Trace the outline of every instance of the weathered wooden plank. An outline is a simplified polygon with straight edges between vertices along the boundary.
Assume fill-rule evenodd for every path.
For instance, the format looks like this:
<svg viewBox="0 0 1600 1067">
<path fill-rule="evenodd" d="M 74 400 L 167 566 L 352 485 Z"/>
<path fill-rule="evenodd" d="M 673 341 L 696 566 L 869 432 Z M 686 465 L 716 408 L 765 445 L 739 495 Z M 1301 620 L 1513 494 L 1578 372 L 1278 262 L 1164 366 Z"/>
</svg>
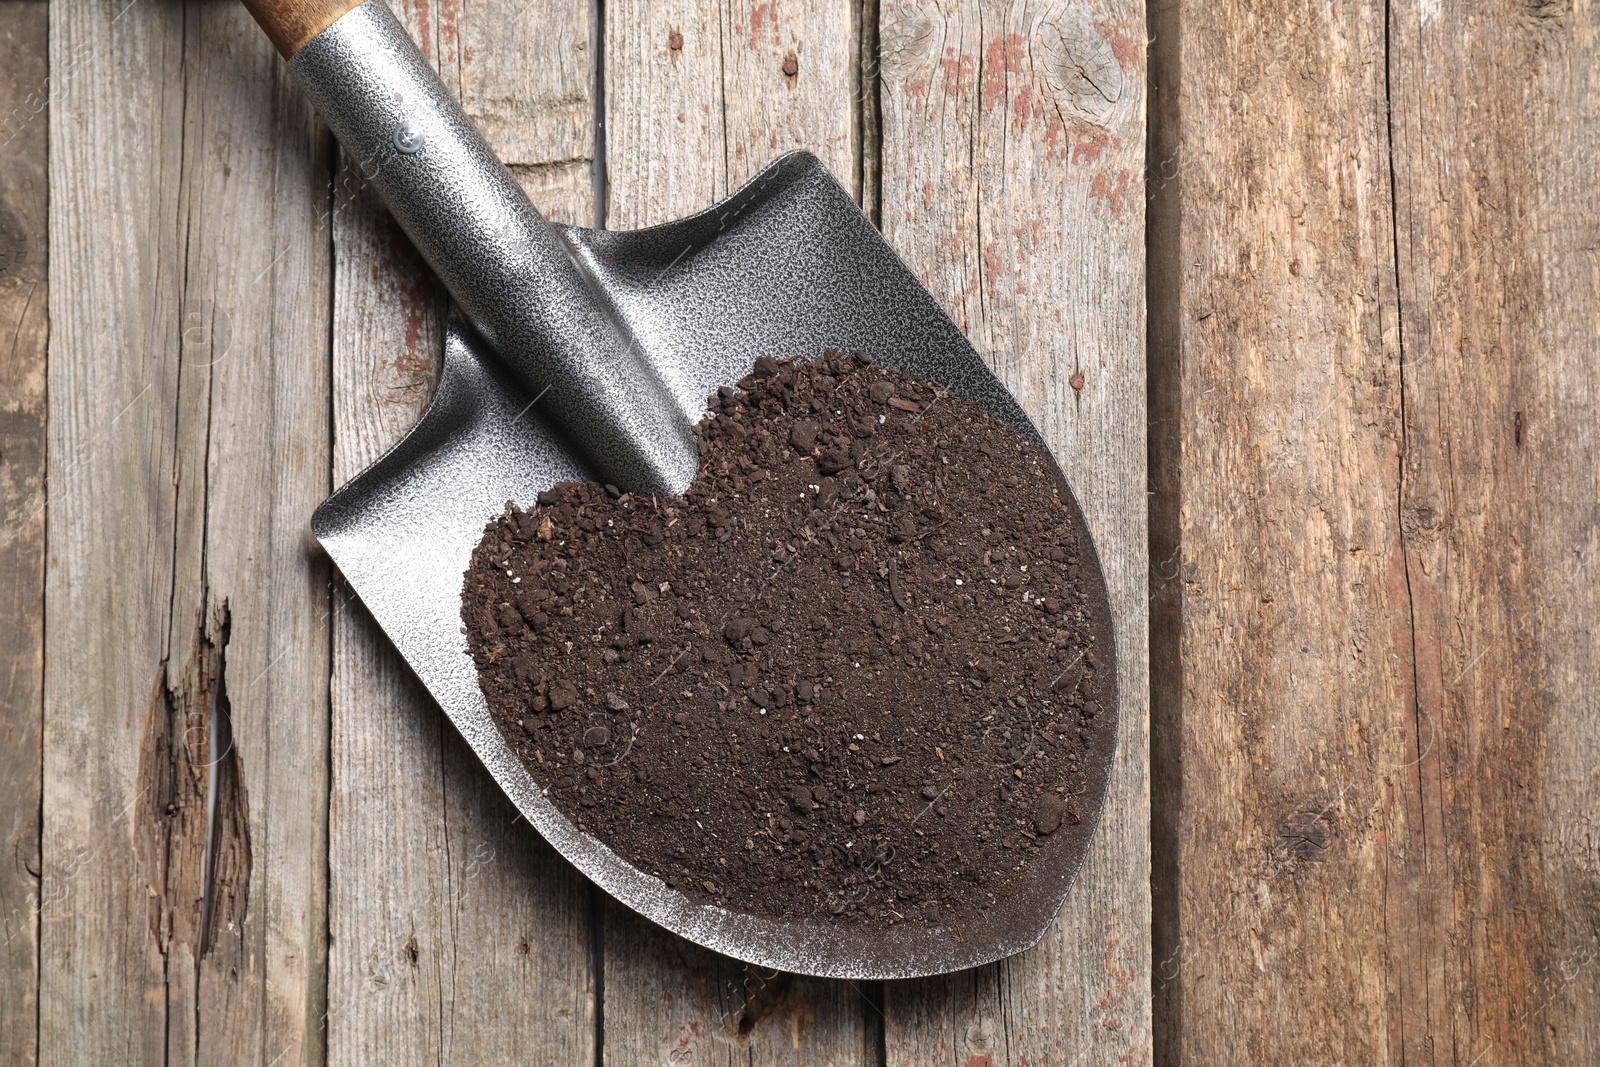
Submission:
<svg viewBox="0 0 1600 1067">
<path fill-rule="evenodd" d="M 608 226 L 630 228 L 666 221 L 708 207 L 784 152 L 805 146 L 817 154 L 848 189 L 859 185 L 858 5 L 835 0 L 791 4 L 607 3 L 606 12 Z M 688 944 L 614 905 L 608 907 L 605 931 L 605 1041 L 609 1055 L 621 1062 L 692 1062 L 842 1064 L 877 1062 L 878 1012 L 857 985 L 757 972 Z"/>
<path fill-rule="evenodd" d="M 173 349 L 180 332 L 176 184 L 165 180 L 180 168 L 182 10 L 162 5 L 116 21 L 110 4 L 58 4 L 51 11 L 52 120 L 50 134 L 51 222 L 48 483 L 44 720 L 40 1036 L 41 1062 L 153 1062 L 166 1057 L 167 992 L 160 938 L 165 879 L 141 846 L 167 813 L 153 809 L 139 763 L 159 704 L 165 726 L 166 632 L 171 602 L 176 371 Z M 117 138 L 111 130 L 140 131 L 135 138 Z"/>
<path fill-rule="evenodd" d="M 884 992 L 889 1063 L 1142 1061 L 1150 1056 L 1148 767 L 1145 455 L 1144 154 L 1144 6 L 1113 1 L 1065 4 L 886 2 L 881 13 L 882 228 L 1040 425 L 1083 506 L 1107 575 L 1116 627 L 1122 699 L 1118 752 L 1106 808 L 1086 864 L 1057 921 L 1038 948 L 988 969 L 926 982 L 888 984 Z"/>
<path fill-rule="evenodd" d="M 50 415 L 44 762 L 44 871 L 40 989 L 41 1059 L 50 1062 L 296 1062 L 318 1058 L 323 945 L 326 650 L 325 577 L 304 551 L 304 515 L 327 487 L 326 228 L 319 229 L 323 140 L 307 109 L 274 80 L 276 57 L 241 9 L 96 3 L 52 7 L 51 276 Z"/>
<path fill-rule="evenodd" d="M 595 92 L 598 22 L 590 10 L 561 8 L 561 18 L 553 24 L 544 5 L 506 5 L 441 23 L 441 40 L 450 41 L 449 25 L 459 37 L 459 91 L 464 106 L 533 201 L 550 219 L 587 226 L 594 222 Z"/>
<path fill-rule="evenodd" d="M 729 192 L 723 86 L 724 14 L 721 5 L 672 0 L 666 3 L 609 3 L 606 8 L 605 43 L 608 202 L 607 223 L 613 229 L 630 229 L 666 221 L 718 201 Z"/>
<path fill-rule="evenodd" d="M 877 1010 L 863 984 L 796 976 L 741 964 L 657 928 L 615 902 L 608 902 L 605 923 L 605 1043 L 608 1062 L 629 1063 L 758 1065 L 767 1064 L 832 1067 L 877 1063 L 881 1032 Z"/>
<path fill-rule="evenodd" d="M 1387 45 L 1397 258 L 1400 403 L 1398 542 L 1389 557 L 1403 639 L 1397 651 L 1408 675 L 1403 714 L 1422 747 L 1389 779 L 1379 814 L 1387 876 L 1389 1056 L 1409 1063 L 1566 1064 L 1592 1059 L 1600 1047 L 1600 818 L 1600 595 L 1593 577 L 1600 540 L 1600 259 L 1600 196 L 1588 172 L 1600 154 L 1600 13 L 1587 4 L 1396 4 L 1390 10 Z"/>
<path fill-rule="evenodd" d="M 360 606 L 350 602 L 335 615 L 333 689 L 333 799 L 330 822 L 329 1062 L 589 1064 L 594 1058 L 596 990 L 588 886 L 527 827 Z M 566 221 L 589 222 L 591 212 L 592 27 L 585 7 L 551 2 L 417 3 L 391 5 L 541 205 Z M 409 429 L 429 399 L 440 352 L 444 297 L 403 236 L 346 164 L 335 189 L 334 482 L 348 481 Z"/>
<path fill-rule="evenodd" d="M 859 119 L 856 5 L 842 0 L 745 4 L 644 3 L 631 0 L 606 5 L 608 225 L 622 230 L 667 221 L 710 205 L 741 185 L 768 162 L 787 151 L 804 147 L 816 153 L 847 188 L 858 181 Z"/>
<path fill-rule="evenodd" d="M 0 2 L 0 339 L 0 435 L 0 513 L 6 517 L 0 540 L 0 786 L 5 803 L 0 812 L 0 1063 L 36 1063 L 38 1025 L 38 950 L 43 653 L 47 296 L 48 10 L 41 2 Z"/>
<path fill-rule="evenodd" d="M 1590 1059 L 1597 1044 L 1595 594 L 1584 578 L 1596 541 L 1594 188 L 1580 176 L 1600 137 L 1600 94 L 1592 77 L 1596 16 L 1582 7 L 1283 5 L 1256 10 L 1257 24 L 1205 4 L 1181 8 L 1177 249 L 1180 298 L 1172 358 L 1181 388 L 1178 509 L 1182 741 L 1175 944 L 1156 976 L 1177 989 L 1165 1007 L 1171 1062 L 1206 1063 L 1237 1056 L 1278 1062 L 1565 1063 Z"/>
<path fill-rule="evenodd" d="M 1168 348 L 1152 356 L 1170 365 L 1178 385 L 1176 556 L 1159 567 L 1164 597 L 1180 611 L 1181 706 L 1169 709 L 1182 749 L 1168 767 L 1182 775 L 1176 822 L 1176 927 L 1158 965 L 1167 1063 L 1205 1063 L 1245 1055 L 1266 1062 L 1395 1062 L 1399 1049 L 1389 1047 L 1385 937 L 1408 938 L 1385 896 L 1396 876 L 1385 853 L 1385 806 L 1415 761 L 1416 721 L 1406 707 L 1409 629 L 1396 550 L 1399 361 L 1384 88 L 1385 13 L 1368 5 L 1283 3 L 1259 9 L 1250 20 L 1220 8 L 1185 3 L 1165 38 L 1178 52 L 1176 170 L 1178 233 L 1155 257 L 1176 266 L 1179 300 Z"/>
<path fill-rule="evenodd" d="M 180 344 L 180 413 L 189 396 L 205 396 L 203 469 L 204 527 L 184 526 L 182 473 L 171 647 L 200 662 L 215 652 L 213 683 L 200 691 L 219 730 L 207 755 L 208 803 L 213 809 L 206 883 L 211 900 L 201 928 L 196 1063 L 320 1063 L 326 955 L 326 812 L 328 789 L 328 567 L 307 545 L 308 515 L 329 489 L 329 229 L 325 216 L 330 158 L 325 134 L 251 19 L 233 5 L 192 4 L 186 9 L 183 202 L 180 207 L 185 252 Z"/>
<path fill-rule="evenodd" d="M 720 11 L 722 111 L 727 188 L 736 189 L 778 155 L 804 147 L 822 160 L 847 189 L 858 181 L 860 137 L 858 88 L 859 34 L 857 4 L 841 0 L 810 0 L 790 6 L 775 1 L 767 3 L 724 3 Z M 657 129 L 670 123 L 672 117 L 657 109 L 652 112 Z"/>
</svg>

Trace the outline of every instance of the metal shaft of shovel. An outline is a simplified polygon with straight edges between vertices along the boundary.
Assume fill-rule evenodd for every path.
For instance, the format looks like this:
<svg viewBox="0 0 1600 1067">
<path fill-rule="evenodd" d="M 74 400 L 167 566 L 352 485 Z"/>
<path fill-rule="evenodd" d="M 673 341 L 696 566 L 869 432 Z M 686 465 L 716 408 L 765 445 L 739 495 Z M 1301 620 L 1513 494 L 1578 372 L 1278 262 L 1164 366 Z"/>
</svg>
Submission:
<svg viewBox="0 0 1600 1067">
<path fill-rule="evenodd" d="M 537 397 L 540 411 L 574 444 L 597 479 L 635 492 L 679 493 L 694 479 L 696 453 L 691 421 L 636 351 L 630 335 L 582 265 L 528 198 L 382 0 L 354 4 L 332 0 L 246 0 L 246 5 L 280 45 L 296 81 L 332 129 L 362 180 L 372 186 L 463 313 L 516 377 Z M 306 17 L 309 8 L 334 18 L 307 40 L 298 40 L 321 20 Z"/>
</svg>

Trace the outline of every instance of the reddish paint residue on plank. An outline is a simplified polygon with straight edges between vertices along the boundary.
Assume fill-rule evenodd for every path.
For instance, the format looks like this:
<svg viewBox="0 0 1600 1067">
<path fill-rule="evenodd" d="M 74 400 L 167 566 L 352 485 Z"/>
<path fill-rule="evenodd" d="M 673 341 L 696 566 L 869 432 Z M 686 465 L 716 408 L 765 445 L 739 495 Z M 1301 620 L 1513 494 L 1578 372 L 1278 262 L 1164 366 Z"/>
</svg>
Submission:
<svg viewBox="0 0 1600 1067">
<path fill-rule="evenodd" d="M 909 105 L 909 110 L 916 114 L 920 115 L 925 112 L 928 92 L 928 85 L 926 79 L 920 78 L 906 82 L 905 90 Z"/>
<path fill-rule="evenodd" d="M 1143 75 L 1144 70 L 1144 52 L 1140 38 L 1128 34 L 1121 23 L 1102 20 L 1095 23 L 1096 27 L 1106 39 L 1120 66 L 1127 72 Z"/>
<path fill-rule="evenodd" d="M 459 34 L 459 22 L 461 11 L 461 0 L 441 0 L 439 16 L 439 42 L 444 51 L 443 58 L 448 61 L 454 58 L 458 50 Z"/>
<path fill-rule="evenodd" d="M 963 1067 L 996 1067 L 992 1053 L 973 1054 L 964 1062 Z"/>
<path fill-rule="evenodd" d="M 434 277 L 412 245 L 390 216 L 384 213 L 376 221 L 384 253 L 371 264 L 372 280 L 379 291 L 392 293 L 406 315 L 406 331 L 403 351 L 387 363 L 397 376 L 393 388 L 405 392 L 426 383 L 433 370 L 432 354 L 421 349 L 423 331 L 436 305 L 437 299 Z"/>
<path fill-rule="evenodd" d="M 762 44 L 760 37 L 770 22 L 771 28 L 771 43 L 775 46 L 781 45 L 781 35 L 776 2 L 754 4 L 751 10 L 748 46 L 752 49 L 759 49 Z"/>
<path fill-rule="evenodd" d="M 1031 84 L 1024 83 L 1018 89 L 1014 96 L 1012 110 L 1014 127 L 1018 133 L 1023 131 L 1032 115 L 1033 107 L 1033 93 Z"/>
<path fill-rule="evenodd" d="M 944 58 L 939 61 L 944 73 L 945 91 L 950 97 L 964 98 L 971 92 L 973 75 L 976 62 L 972 55 L 958 52 L 954 47 L 946 49 Z"/>
<path fill-rule="evenodd" d="M 1045 155 L 1046 160 L 1064 158 L 1066 154 L 1066 147 L 1063 143 L 1063 136 L 1065 132 L 1065 124 L 1058 114 L 1053 114 L 1048 119 L 1043 139 L 1046 148 Z"/>
<path fill-rule="evenodd" d="M 1012 122 L 1017 133 L 1022 133 L 1034 119 L 1046 119 L 1044 138 L 1048 149 L 1046 158 L 1055 158 L 1059 153 L 1055 151 L 1060 134 L 1066 129 L 1060 113 L 1050 101 L 1048 91 L 1035 92 L 1033 83 L 1026 81 L 1017 88 L 1012 100 Z"/>
<path fill-rule="evenodd" d="M 1107 133 L 1103 131 L 1092 137 L 1081 141 L 1072 149 L 1071 160 L 1074 165 L 1096 163 L 1107 147 L 1113 147 L 1113 138 Z M 1116 139 L 1114 145 L 1117 149 L 1121 147 L 1120 139 Z"/>
<path fill-rule="evenodd" d="M 991 296 L 997 295 L 999 280 L 1004 270 L 1003 264 L 999 256 L 995 243 L 991 241 L 985 244 L 983 252 L 983 259 L 988 288 Z"/>
<path fill-rule="evenodd" d="M 1118 171 L 1114 179 L 1103 171 L 1097 172 L 1091 182 L 1090 195 L 1104 203 L 1114 215 L 1120 215 L 1127 205 L 1132 194 L 1130 173 L 1126 169 Z"/>
<path fill-rule="evenodd" d="M 417 41 L 419 49 L 423 56 L 431 61 L 434 58 L 430 30 L 430 0 L 414 0 L 412 7 L 417 25 Z"/>
<path fill-rule="evenodd" d="M 1108 1031 L 1123 1032 L 1130 1004 L 1137 1001 L 1142 985 L 1140 979 L 1144 972 L 1138 967 L 1134 952 L 1123 950 L 1121 937 L 1116 932 L 1117 909 L 1113 909 L 1113 919 L 1107 923 L 1104 956 L 1104 966 L 1110 984 L 1096 1001 L 1095 1010 L 1103 1015 L 1099 1024 Z M 1119 1052 L 1117 1062 L 1131 1067 L 1148 1063 L 1149 1047 L 1137 1042 L 1138 1033 L 1134 1031 L 1130 1035 L 1137 1043 Z"/>
<path fill-rule="evenodd" d="M 1026 53 L 1025 40 L 1019 32 L 995 38 L 987 47 L 981 101 L 985 110 L 991 110 L 1005 99 L 1006 73 L 1021 73 Z"/>
</svg>

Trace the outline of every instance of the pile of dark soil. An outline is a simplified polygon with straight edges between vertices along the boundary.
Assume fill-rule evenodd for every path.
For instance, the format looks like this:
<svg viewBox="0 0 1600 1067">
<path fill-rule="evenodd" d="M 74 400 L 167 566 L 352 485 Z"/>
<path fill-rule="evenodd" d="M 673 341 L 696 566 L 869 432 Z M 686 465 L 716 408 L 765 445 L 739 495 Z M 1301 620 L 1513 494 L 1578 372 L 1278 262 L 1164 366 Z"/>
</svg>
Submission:
<svg viewBox="0 0 1600 1067">
<path fill-rule="evenodd" d="M 1109 626 L 1079 571 L 1087 546 L 1052 463 L 1016 431 L 965 400 L 859 357 L 833 353 L 806 364 L 763 360 L 738 389 L 721 389 L 701 427 L 700 475 L 682 500 L 642 498 L 590 483 L 556 485 L 528 510 L 511 507 L 487 528 L 466 575 L 463 614 L 481 682 L 499 728 L 553 803 L 582 829 L 691 898 L 773 918 L 834 917 L 834 921 L 949 923 L 991 907 L 1045 851 L 1059 828 L 1089 816 L 1082 799 L 1095 775 L 1085 756 L 1114 721 Z"/>
</svg>

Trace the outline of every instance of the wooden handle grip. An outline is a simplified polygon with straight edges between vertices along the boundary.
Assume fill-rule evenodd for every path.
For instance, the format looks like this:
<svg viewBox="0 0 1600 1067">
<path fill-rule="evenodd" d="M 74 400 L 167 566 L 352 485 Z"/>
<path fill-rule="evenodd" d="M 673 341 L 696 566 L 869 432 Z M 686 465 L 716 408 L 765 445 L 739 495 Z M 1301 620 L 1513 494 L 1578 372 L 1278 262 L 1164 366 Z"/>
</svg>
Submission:
<svg viewBox="0 0 1600 1067">
<path fill-rule="evenodd" d="M 287 59 L 339 18 L 359 5 L 364 0 L 243 0 L 244 5 L 267 34 L 283 57 Z"/>
</svg>

